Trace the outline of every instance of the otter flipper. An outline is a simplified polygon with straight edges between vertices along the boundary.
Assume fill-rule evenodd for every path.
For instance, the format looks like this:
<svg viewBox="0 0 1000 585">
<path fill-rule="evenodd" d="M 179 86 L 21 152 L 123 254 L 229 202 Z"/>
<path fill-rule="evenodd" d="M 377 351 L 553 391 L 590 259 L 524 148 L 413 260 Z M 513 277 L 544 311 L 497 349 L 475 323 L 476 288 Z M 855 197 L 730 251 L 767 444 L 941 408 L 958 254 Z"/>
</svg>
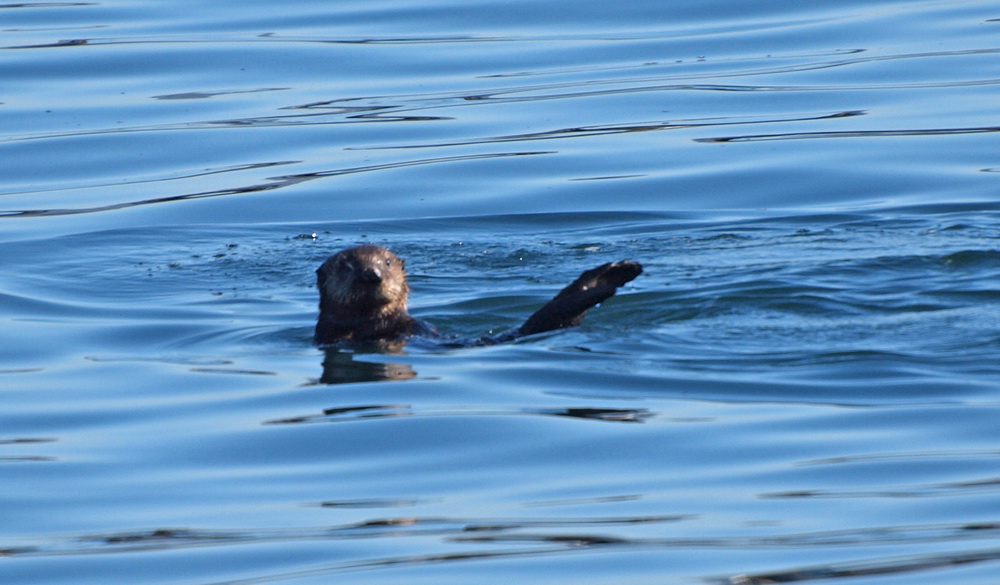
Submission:
<svg viewBox="0 0 1000 585">
<path fill-rule="evenodd" d="M 517 335 L 528 335 L 578 325 L 589 309 L 614 295 L 619 287 L 629 282 L 642 273 L 642 266 L 636 262 L 626 260 L 618 262 L 604 264 L 585 272 L 527 319 L 525 323 L 517 330 Z"/>
<path fill-rule="evenodd" d="M 406 309 L 409 290 L 403 261 L 390 251 L 380 246 L 365 244 L 343 250 L 329 257 L 317 271 L 317 284 L 320 294 L 319 311 L 314 338 L 318 345 L 356 344 L 373 345 L 384 351 L 396 351 L 411 337 L 443 338 L 434 327 L 410 315 Z M 441 345 L 449 347 L 464 347 L 502 343 L 524 336 L 577 325 L 589 309 L 613 296 L 618 288 L 637 277 L 643 270 L 640 264 L 628 260 L 601 265 L 585 272 L 537 311 L 520 327 L 501 334 L 467 340 L 440 341 Z"/>
</svg>

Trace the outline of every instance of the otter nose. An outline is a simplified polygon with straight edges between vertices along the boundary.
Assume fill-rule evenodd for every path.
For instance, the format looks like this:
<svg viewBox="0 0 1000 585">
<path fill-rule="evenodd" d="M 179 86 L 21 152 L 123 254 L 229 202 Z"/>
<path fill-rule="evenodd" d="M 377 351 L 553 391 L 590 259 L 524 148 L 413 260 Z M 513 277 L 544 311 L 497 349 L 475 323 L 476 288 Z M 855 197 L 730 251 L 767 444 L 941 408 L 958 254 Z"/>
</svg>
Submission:
<svg viewBox="0 0 1000 585">
<path fill-rule="evenodd" d="M 359 274 L 359 280 L 363 282 L 373 284 L 379 284 L 382 280 L 381 273 L 377 269 L 373 268 L 366 268 Z"/>
</svg>

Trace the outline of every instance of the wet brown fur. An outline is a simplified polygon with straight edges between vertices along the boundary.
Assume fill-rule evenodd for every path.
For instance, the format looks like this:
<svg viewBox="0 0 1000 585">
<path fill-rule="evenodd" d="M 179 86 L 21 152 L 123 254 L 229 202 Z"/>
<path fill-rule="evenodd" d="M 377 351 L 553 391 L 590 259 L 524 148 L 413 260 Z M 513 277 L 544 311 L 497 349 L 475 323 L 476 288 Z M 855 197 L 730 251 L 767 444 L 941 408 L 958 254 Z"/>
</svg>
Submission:
<svg viewBox="0 0 1000 585">
<path fill-rule="evenodd" d="M 320 312 L 315 331 L 315 342 L 322 345 L 344 342 L 399 342 L 412 335 L 438 335 L 433 327 L 408 315 L 407 304 L 409 291 L 403 261 L 387 249 L 374 245 L 362 245 L 340 251 L 329 258 L 317 271 L 317 283 L 320 293 Z M 619 287 L 632 280 L 642 272 L 641 264 L 626 260 L 602 265 L 585 272 L 532 315 L 519 328 L 498 336 L 474 340 L 463 345 L 488 344 L 511 340 L 518 337 L 578 325 L 589 309 L 614 295 Z"/>
<path fill-rule="evenodd" d="M 414 321 L 406 311 L 409 290 L 403 261 L 387 249 L 373 245 L 363 245 L 344 250 L 330 257 L 317 271 L 317 283 L 320 293 L 320 313 L 315 335 L 317 343 L 325 344 L 343 341 L 362 341 L 389 340 L 414 334 Z"/>
</svg>

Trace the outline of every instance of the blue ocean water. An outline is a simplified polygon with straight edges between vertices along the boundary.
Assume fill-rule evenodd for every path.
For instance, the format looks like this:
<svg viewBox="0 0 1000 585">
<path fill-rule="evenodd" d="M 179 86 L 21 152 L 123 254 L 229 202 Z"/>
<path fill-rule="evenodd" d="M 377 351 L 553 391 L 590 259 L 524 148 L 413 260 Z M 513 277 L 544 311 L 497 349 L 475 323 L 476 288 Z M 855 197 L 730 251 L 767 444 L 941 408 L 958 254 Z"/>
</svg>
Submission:
<svg viewBox="0 0 1000 585">
<path fill-rule="evenodd" d="M 33 584 L 480 583 L 653 583 L 751 585 L 779 582 L 993 584 L 1000 562 L 1000 364 L 1000 124 L 1000 2 L 872 1 L 819 5 L 731 1 L 621 2 L 213 2 L 118 1 L 0 3 L 0 429 L 0 582 Z M 316 312 L 315 269 L 331 252 L 362 241 L 387 245 L 408 262 L 413 313 L 452 335 L 473 337 L 515 326 L 583 269 L 626 257 L 642 262 L 646 272 L 576 327 L 491 347 L 447 348 L 417 339 L 397 353 L 325 352 L 310 343 Z"/>
</svg>

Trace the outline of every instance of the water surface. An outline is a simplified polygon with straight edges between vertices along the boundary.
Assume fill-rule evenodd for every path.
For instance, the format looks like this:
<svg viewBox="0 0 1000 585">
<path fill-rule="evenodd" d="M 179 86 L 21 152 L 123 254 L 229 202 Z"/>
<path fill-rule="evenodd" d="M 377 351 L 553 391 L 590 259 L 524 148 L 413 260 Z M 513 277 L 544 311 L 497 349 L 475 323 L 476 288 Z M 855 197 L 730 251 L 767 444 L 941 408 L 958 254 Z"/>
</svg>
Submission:
<svg viewBox="0 0 1000 585">
<path fill-rule="evenodd" d="M 839 2 L 831 8 L 772 2 L 633 2 L 588 6 L 567 2 L 300 2 L 43 2 L 0 5 L 0 247 L 6 271 L 0 285 L 0 576 L 10 583 L 425 583 L 721 583 L 817 582 L 881 585 L 931 579 L 946 585 L 994 583 L 1000 557 L 998 391 L 1000 225 L 997 102 L 1000 2 Z M 418 340 L 396 354 L 325 352 L 310 344 L 316 301 L 313 270 L 328 254 L 361 241 L 388 245 L 408 261 L 415 313 L 453 336 L 476 336 L 514 326 L 584 269 L 623 257 L 642 261 L 646 273 L 574 328 L 491 347 L 451 349 Z"/>
</svg>

